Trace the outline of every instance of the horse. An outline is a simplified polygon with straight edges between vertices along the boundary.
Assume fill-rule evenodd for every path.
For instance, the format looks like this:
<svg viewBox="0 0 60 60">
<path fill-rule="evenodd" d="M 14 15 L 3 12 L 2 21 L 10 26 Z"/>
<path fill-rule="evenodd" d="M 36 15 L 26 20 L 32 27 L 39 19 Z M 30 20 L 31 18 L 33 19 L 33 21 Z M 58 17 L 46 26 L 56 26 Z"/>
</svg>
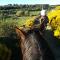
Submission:
<svg viewBox="0 0 60 60">
<path fill-rule="evenodd" d="M 55 60 L 54 57 L 54 56 L 48 45 L 41 35 L 40 35 L 39 31 L 37 32 L 33 30 L 34 31 L 30 30 L 26 33 L 26 32 L 21 30 L 18 28 L 16 28 L 17 39 L 18 37 L 19 39 L 18 38 L 19 43 L 19 47 L 21 47 L 22 54 L 23 58 L 23 60 Z"/>
</svg>

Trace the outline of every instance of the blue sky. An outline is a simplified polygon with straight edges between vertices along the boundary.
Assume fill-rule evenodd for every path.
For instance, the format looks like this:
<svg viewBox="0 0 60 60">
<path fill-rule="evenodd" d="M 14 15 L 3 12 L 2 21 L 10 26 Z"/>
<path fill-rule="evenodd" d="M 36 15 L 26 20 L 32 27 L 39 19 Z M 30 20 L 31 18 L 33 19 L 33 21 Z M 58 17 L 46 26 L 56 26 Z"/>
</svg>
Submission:
<svg viewBox="0 0 60 60">
<path fill-rule="evenodd" d="M 4 5 L 11 4 L 51 4 L 55 5 L 56 4 L 60 4 L 60 0 L 0 0 L 0 5 Z"/>
</svg>

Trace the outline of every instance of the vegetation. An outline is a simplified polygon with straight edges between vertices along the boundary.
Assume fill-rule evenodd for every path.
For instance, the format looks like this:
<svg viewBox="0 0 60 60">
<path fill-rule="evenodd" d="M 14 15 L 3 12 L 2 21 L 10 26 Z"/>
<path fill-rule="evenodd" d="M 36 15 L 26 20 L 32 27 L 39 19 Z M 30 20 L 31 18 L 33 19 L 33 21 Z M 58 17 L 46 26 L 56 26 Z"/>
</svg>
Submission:
<svg viewBox="0 0 60 60">
<path fill-rule="evenodd" d="M 42 9 L 42 5 L 44 9 L 48 10 L 49 9 L 50 11 L 51 7 L 51 6 L 47 4 L 43 4 L 31 5 L 21 5 L 13 4 L 15 5 L 9 4 L 8 5 L 2 6 L 0 6 L 0 19 L 2 19 L 2 20 L 7 18 L 16 17 L 17 14 L 18 18 L 20 16 L 34 16 L 35 14 L 35 16 L 39 14 Z M 33 8 L 33 9 L 32 10 L 32 8 Z"/>
<path fill-rule="evenodd" d="M 50 24 L 54 32 L 54 36 L 59 37 L 60 37 L 60 6 L 56 6 L 56 8 L 52 10 L 48 13 L 49 21 Z"/>
</svg>

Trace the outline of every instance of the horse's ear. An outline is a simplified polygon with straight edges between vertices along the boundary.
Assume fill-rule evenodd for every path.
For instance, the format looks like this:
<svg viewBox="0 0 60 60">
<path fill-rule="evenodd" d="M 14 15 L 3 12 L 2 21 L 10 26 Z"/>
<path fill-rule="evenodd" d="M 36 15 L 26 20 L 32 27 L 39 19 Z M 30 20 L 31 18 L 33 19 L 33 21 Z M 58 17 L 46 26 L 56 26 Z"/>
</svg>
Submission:
<svg viewBox="0 0 60 60">
<path fill-rule="evenodd" d="M 22 41 L 23 40 L 25 39 L 25 35 L 23 31 L 18 28 L 14 29 L 16 30 L 16 33 L 19 39 L 20 37 Z"/>
</svg>

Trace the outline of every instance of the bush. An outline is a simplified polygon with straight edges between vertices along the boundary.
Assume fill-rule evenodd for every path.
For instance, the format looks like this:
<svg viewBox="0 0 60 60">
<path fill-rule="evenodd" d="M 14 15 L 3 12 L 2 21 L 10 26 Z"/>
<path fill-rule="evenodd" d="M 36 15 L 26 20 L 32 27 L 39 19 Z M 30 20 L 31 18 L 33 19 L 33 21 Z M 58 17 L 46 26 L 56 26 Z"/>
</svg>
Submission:
<svg viewBox="0 0 60 60">
<path fill-rule="evenodd" d="M 49 23 L 51 26 L 54 32 L 54 36 L 58 37 L 59 36 L 60 38 L 60 8 L 56 7 L 55 9 L 49 12 L 48 13 Z"/>
</svg>

